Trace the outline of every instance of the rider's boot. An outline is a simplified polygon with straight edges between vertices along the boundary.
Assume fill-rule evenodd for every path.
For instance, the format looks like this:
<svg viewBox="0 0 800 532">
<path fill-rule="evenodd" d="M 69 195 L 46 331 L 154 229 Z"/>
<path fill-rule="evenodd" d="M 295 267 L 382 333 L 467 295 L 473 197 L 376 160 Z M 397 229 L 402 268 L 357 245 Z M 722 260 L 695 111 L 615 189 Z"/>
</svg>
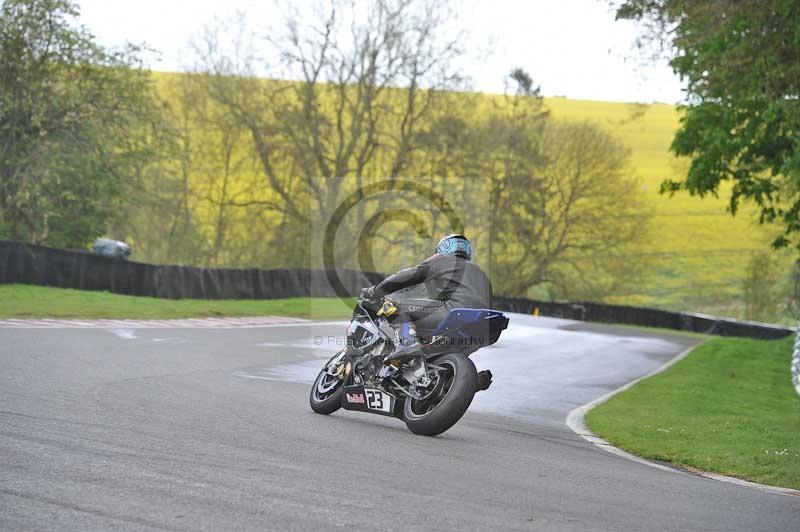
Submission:
<svg viewBox="0 0 800 532">
<path fill-rule="evenodd" d="M 477 373 L 478 378 L 478 383 L 477 385 L 478 391 L 482 391 L 488 389 L 492 382 L 492 374 L 490 370 L 484 370 Z"/>
<path fill-rule="evenodd" d="M 383 363 L 388 364 L 395 361 L 401 364 L 409 359 L 421 354 L 421 345 L 417 339 L 416 330 L 413 324 L 408 322 L 399 324 L 399 328 L 395 330 L 398 341 L 398 347 L 391 353 L 385 356 Z"/>
</svg>

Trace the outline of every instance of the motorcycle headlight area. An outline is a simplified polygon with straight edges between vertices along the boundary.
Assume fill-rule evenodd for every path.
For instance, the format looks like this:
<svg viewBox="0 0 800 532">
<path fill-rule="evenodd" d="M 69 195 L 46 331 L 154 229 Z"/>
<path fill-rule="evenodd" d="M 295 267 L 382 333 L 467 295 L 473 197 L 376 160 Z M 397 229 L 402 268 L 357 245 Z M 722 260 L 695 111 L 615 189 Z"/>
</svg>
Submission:
<svg viewBox="0 0 800 532">
<path fill-rule="evenodd" d="M 356 348 L 364 348 L 376 342 L 380 338 L 376 330 L 372 330 L 371 324 L 366 324 L 354 322 L 348 330 L 348 339 L 352 346 Z"/>
</svg>

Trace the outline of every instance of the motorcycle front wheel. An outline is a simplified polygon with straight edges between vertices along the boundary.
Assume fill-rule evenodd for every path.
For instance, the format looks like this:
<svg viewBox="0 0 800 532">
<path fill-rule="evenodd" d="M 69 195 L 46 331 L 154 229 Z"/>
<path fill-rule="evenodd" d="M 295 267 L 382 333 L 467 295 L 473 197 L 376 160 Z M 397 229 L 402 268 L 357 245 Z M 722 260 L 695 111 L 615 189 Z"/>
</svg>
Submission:
<svg viewBox="0 0 800 532">
<path fill-rule="evenodd" d="M 460 353 L 448 353 L 429 361 L 440 368 L 436 373 L 433 391 L 422 399 L 405 398 L 403 409 L 404 419 L 408 428 L 415 434 L 433 436 L 443 433 L 454 425 L 464 414 L 470 405 L 477 388 L 477 372 L 473 363 L 467 356 Z"/>
<path fill-rule="evenodd" d="M 344 351 L 340 351 L 327 362 L 318 375 L 312 387 L 310 394 L 310 406 L 314 412 L 327 415 L 333 413 L 341 407 L 341 401 L 344 387 L 343 385 L 344 381 L 340 377 L 336 375 L 334 369 L 337 368 L 344 356 Z"/>
</svg>

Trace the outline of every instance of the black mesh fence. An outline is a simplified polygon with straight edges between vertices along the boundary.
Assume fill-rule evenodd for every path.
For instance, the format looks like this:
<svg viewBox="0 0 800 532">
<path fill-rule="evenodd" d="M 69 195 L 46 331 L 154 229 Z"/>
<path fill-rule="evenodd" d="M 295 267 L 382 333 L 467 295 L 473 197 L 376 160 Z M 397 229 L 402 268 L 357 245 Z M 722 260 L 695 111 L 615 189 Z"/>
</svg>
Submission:
<svg viewBox="0 0 800 532">
<path fill-rule="evenodd" d="M 794 333 L 793 329 L 777 325 L 757 323 L 717 317 L 696 313 L 674 312 L 657 309 L 583 302 L 578 303 L 538 301 L 521 298 L 496 297 L 494 302 L 497 309 L 529 314 L 536 312 L 543 316 L 602 323 L 635 325 L 653 327 L 724 336 L 736 336 L 763 339 L 775 339 L 782 338 Z"/>
<path fill-rule="evenodd" d="M 0 283 L 21 283 L 87 290 L 102 290 L 122 294 L 178 299 L 266 299 L 307 296 L 322 297 L 335 295 L 325 270 L 291 269 L 278 269 L 274 270 L 201 268 L 188 266 L 154 265 L 101 256 L 87 252 L 66 250 L 0 240 Z M 382 277 L 351 270 L 339 270 L 337 274 L 345 288 L 352 294 L 357 294 L 361 288 L 378 282 Z"/>
<path fill-rule="evenodd" d="M 102 290 L 122 294 L 178 299 L 266 299 L 309 296 L 322 297 L 335 295 L 325 270 L 293 269 L 279 269 L 273 270 L 201 268 L 188 266 L 154 265 L 106 257 L 87 252 L 57 249 L 17 242 L 0 240 L 0 283 L 19 283 L 89 290 Z M 521 298 L 496 297 L 494 306 L 500 310 L 585 321 L 648 326 L 726 336 L 738 336 L 765 339 L 781 338 L 793 333 L 792 329 L 779 326 L 741 321 L 698 314 L 673 312 L 656 309 L 592 303 L 571 303 L 538 301 Z M 340 270 L 336 273 L 342 284 L 350 294 L 355 295 L 364 287 L 378 282 L 383 276 L 376 273 L 365 273 L 353 270 Z"/>
</svg>

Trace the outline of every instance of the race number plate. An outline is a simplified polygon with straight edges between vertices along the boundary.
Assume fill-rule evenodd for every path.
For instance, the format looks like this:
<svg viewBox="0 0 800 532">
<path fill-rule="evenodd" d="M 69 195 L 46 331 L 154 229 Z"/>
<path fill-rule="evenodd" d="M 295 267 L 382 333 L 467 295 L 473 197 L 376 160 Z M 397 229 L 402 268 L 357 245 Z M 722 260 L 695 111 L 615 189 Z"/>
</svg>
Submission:
<svg viewBox="0 0 800 532">
<path fill-rule="evenodd" d="M 342 405 L 345 409 L 376 413 L 390 416 L 394 415 L 395 398 L 393 395 L 379 389 L 365 388 L 361 385 L 352 385 L 344 387 L 344 395 L 342 399 Z"/>
<path fill-rule="evenodd" d="M 392 413 L 392 409 L 394 397 L 389 394 L 376 389 L 365 389 L 366 401 L 367 407 L 372 410 L 377 410 L 388 414 Z"/>
</svg>

